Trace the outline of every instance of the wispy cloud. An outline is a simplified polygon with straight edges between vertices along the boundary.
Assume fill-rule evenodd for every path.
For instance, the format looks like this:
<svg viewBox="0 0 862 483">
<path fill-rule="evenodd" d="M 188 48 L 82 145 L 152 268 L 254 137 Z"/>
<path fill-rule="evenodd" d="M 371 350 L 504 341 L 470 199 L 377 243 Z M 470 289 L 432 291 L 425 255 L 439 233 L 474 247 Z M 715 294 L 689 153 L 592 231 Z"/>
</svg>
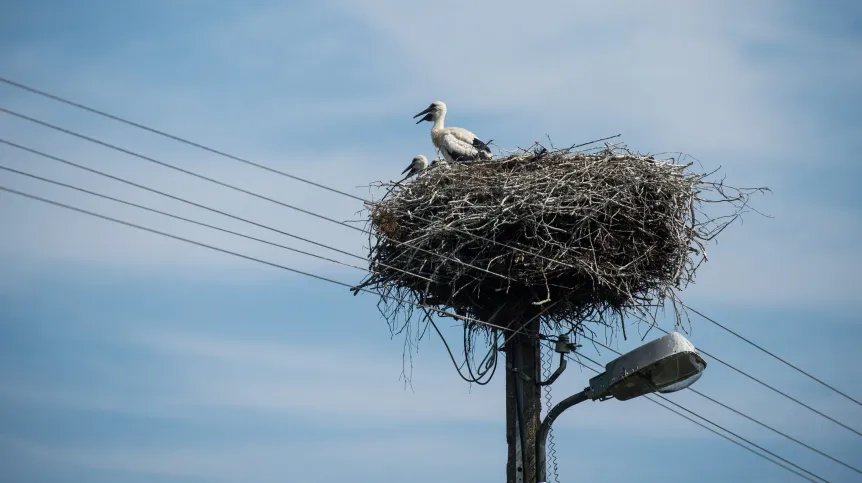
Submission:
<svg viewBox="0 0 862 483">
<path fill-rule="evenodd" d="M 735 4 L 689 6 L 668 2 L 664 8 L 555 2 L 539 7 L 510 3 L 456 5 L 460 15 L 451 18 L 440 5 L 412 7 L 383 1 L 360 8 L 348 3 L 303 7 L 271 4 L 204 17 L 188 31 L 170 33 L 157 45 L 147 36 L 122 38 L 102 57 L 75 64 L 60 84 L 35 73 L 27 58 L 60 58 L 59 46 L 49 40 L 17 41 L 9 71 L 44 88 L 362 196 L 370 194 L 357 186 L 392 177 L 411 156 L 430 148 L 426 130 L 406 121 L 432 98 L 448 100 L 454 121 L 470 124 L 509 147 L 545 137 L 564 142 L 577 132 L 577 141 L 622 131 L 634 148 L 653 151 L 683 150 L 701 157 L 708 168 L 723 165 L 731 183 L 773 186 L 777 192 L 773 200 L 756 200 L 775 220 L 753 218 L 724 235 L 692 296 L 744 304 L 841 302 L 848 299 L 859 277 L 849 268 L 860 262 L 858 250 L 822 252 L 820 243 L 798 233 L 818 233 L 820 240 L 842 240 L 859 232 L 858 206 L 836 206 L 827 195 L 815 201 L 794 189 L 790 166 L 806 167 L 816 151 L 824 170 L 848 167 L 833 142 L 860 128 L 855 121 L 835 125 L 819 116 L 810 96 L 815 86 L 849 94 L 860 77 L 858 39 L 830 38 L 813 29 L 798 29 L 798 18 L 777 4 L 746 8 L 750 15 L 740 20 Z M 72 262 L 134 269 L 134 274 L 171 270 L 184 277 L 265 277 L 275 271 L 215 253 L 16 199 L 0 212 L 2 224 L 16 227 L 0 246 L 5 256 L 41 263 Z M 363 255 L 363 235 L 60 135 L 2 116 L 3 131 L 16 140 L 214 206 Z M 340 220 L 356 219 L 360 203 L 92 117 L 4 87 L 4 104 L 161 159 Z M 326 264 L 125 209 L 117 209 L 4 173 L 0 180 L 139 221 L 274 261 L 327 273 L 345 273 Z M 75 173 L 0 146 L 10 164 L 80 184 L 293 246 L 304 244 Z M 205 75 L 191 76 L 173 44 L 195 53 L 194 66 Z M 155 81 L 149 67 L 159 58 L 174 75 Z"/>
</svg>

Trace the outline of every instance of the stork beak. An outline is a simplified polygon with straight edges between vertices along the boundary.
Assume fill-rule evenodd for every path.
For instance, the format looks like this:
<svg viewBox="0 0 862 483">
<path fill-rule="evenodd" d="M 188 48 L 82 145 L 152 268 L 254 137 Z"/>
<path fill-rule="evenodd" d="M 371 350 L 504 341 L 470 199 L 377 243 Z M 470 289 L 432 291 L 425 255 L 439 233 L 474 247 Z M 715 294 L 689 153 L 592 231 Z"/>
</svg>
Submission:
<svg viewBox="0 0 862 483">
<path fill-rule="evenodd" d="M 417 123 L 428 120 L 430 120 L 431 116 L 430 112 L 433 110 L 433 106 L 429 106 L 429 107 L 412 117 L 414 118 L 414 119 L 423 115 L 427 115 L 422 119 L 420 119 Z"/>
</svg>

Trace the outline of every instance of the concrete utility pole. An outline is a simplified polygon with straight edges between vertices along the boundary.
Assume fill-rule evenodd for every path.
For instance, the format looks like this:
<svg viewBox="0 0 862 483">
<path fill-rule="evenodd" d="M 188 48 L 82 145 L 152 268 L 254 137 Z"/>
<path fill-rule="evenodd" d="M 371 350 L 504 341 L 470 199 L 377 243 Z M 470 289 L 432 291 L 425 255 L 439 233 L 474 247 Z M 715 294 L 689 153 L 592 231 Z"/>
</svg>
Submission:
<svg viewBox="0 0 862 483">
<path fill-rule="evenodd" d="M 507 471 L 507 483 L 534 483 L 536 479 L 536 440 L 540 426 L 541 396 L 540 378 L 541 356 L 538 336 L 539 332 L 539 320 L 533 320 L 524 329 L 522 334 L 514 335 L 504 348 L 506 356 L 506 435 L 508 446 Z M 530 318 L 525 313 L 522 320 L 511 321 L 511 327 L 516 328 L 520 327 Z M 521 444 L 521 434 L 523 434 L 523 448 Z"/>
</svg>

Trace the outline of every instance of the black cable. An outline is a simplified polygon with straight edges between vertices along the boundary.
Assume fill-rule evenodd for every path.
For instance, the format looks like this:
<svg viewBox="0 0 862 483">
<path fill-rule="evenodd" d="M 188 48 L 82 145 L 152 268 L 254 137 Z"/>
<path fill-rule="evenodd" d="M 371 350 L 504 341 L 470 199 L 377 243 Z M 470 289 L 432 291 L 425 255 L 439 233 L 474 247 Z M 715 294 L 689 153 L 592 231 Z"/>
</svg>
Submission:
<svg viewBox="0 0 862 483">
<path fill-rule="evenodd" d="M 45 198 L 15 190 L 1 185 L 0 190 L 74 211 L 92 216 L 116 223 L 188 243 L 198 246 L 260 263 L 295 273 L 349 288 L 354 288 L 348 284 L 317 275 L 295 269 L 289 267 L 213 246 L 146 227 L 103 215 Z M 445 312 L 436 308 L 400 299 L 396 297 L 387 296 L 391 299 L 444 314 L 455 318 L 484 324 L 504 330 L 512 330 L 483 321 Z M 364 289 L 359 290 L 374 293 Z M 720 425 L 714 425 L 723 429 Z M 580 364 L 580 361 L 574 360 Z M 764 456 L 754 452 L 760 456 Z"/>
<path fill-rule="evenodd" d="M 371 203 L 371 201 L 325 185 L 233 155 L 144 125 L 49 93 L 40 90 L 11 80 L 0 76 L 0 81 L 15 87 L 113 120 L 193 147 L 276 174 L 366 203 Z M 555 263 L 560 264 L 558 260 L 515 247 L 462 230 L 456 227 L 452 227 L 453 230 L 461 232 L 485 241 L 489 242 Z M 619 134 L 613 136 L 573 146 L 569 149 L 584 146 L 620 136 Z M 430 221 L 421 217 L 415 217 L 422 221 Z M 48 128 L 47 123 L 42 123 Z"/>
<path fill-rule="evenodd" d="M 12 86 L 83 110 L 185 144 L 230 159 L 276 174 L 369 204 L 369 200 L 326 186 L 322 184 L 233 155 L 175 135 L 149 127 L 144 125 L 76 102 L 0 76 L 0 81 Z M 747 342 L 767 354 L 844 397 L 862 406 L 861 402 L 796 366 L 720 324 L 714 320 L 692 309 L 706 320 Z M 456 231 L 466 233 L 477 238 L 534 256 L 560 263 L 548 257 L 470 233 L 460 229 L 453 227 Z M 590 144 L 597 141 L 573 146 L 575 148 Z"/>
<path fill-rule="evenodd" d="M 656 393 L 655 396 L 674 406 L 699 418 L 714 426 L 719 428 L 727 433 L 768 454 L 821 481 L 829 483 L 827 480 L 812 472 L 782 457 L 743 437 L 692 411 L 660 394 Z M 603 367 L 600 363 L 579 352 L 575 351 L 577 355 L 589 361 L 598 366 Z M 579 363 L 583 366 L 584 364 L 569 356 L 569 359 Z"/>
<path fill-rule="evenodd" d="M 490 347 L 488 352 L 479 364 L 475 376 L 473 373 L 473 369 L 471 365 L 470 348 L 473 344 L 472 339 L 472 330 L 468 325 L 464 324 L 462 327 L 464 340 L 465 364 L 471 379 L 476 383 L 480 385 L 487 385 L 491 380 L 491 378 L 484 382 L 480 382 L 483 377 L 487 374 L 491 367 L 482 367 L 488 356 L 492 351 L 496 352 L 493 345 Z"/>
<path fill-rule="evenodd" d="M 818 410 L 794 397 L 793 397 L 782 391 L 751 375 L 699 347 L 698 352 L 712 359 L 730 369 L 765 387 L 786 398 L 805 408 L 854 433 L 859 436 L 862 436 L 862 432 L 855 429 Z M 668 331 L 658 326 L 654 328 L 668 335 Z"/>
<path fill-rule="evenodd" d="M 0 143 L 61 163 L 65 164 L 90 173 L 116 181 L 196 207 L 277 233 L 320 247 L 340 253 L 367 262 L 367 258 L 302 237 L 220 210 L 174 195 L 116 176 L 55 156 L 0 138 Z"/>
<path fill-rule="evenodd" d="M 365 261 L 363 257 L 265 225 L 173 195 L 91 168 L 0 138 L 0 143 L 68 165 L 101 176 L 170 198 L 181 202 L 235 219 L 287 236 Z M 370 270 L 330 259 L 260 239 L 174 215 L 147 207 L 122 200 L 21 171 L 0 166 L 1 169 L 80 191 L 96 196 L 185 221 L 254 240 L 312 256 L 369 272 Z M 481 380 L 487 370 L 476 378 L 467 378 L 461 373 L 447 342 L 435 325 L 434 327 L 440 335 L 456 369 L 463 380 L 481 385 L 488 384 L 496 371 L 497 364 L 496 353 L 490 375 L 487 381 L 483 382 Z M 428 281 L 432 280 L 417 274 L 381 264 L 382 267 L 393 269 Z M 489 355 L 496 351 L 492 346 L 481 363 L 486 361 Z"/>
<path fill-rule="evenodd" d="M 118 181 L 173 199 L 260 227 L 365 261 L 363 257 L 317 242 L 240 217 L 154 189 L 51 155 L 0 138 L 0 142 L 25 151 L 41 156 L 111 179 Z M 99 197 L 191 223 L 282 248 L 350 267 L 362 270 L 371 273 L 369 269 L 348 264 L 307 252 L 228 230 L 130 202 L 29 173 L 11 168 L 0 166 L 1 169 Z M 458 372 L 466 381 L 484 385 L 490 381 L 496 371 L 497 364 L 496 353 L 488 381 L 472 380 L 466 378 L 462 375 L 445 339 L 439 332 Z M 394 269 L 425 280 L 431 280 L 413 273 Z M 486 361 L 488 357 L 495 350 L 492 346 L 482 363 Z M 484 371 L 480 378 L 488 372 Z M 391 268 L 386 265 L 381 266 Z"/>
<path fill-rule="evenodd" d="M 378 296 L 382 296 L 370 290 L 359 288 L 349 284 L 306 272 L 283 265 L 253 257 L 168 233 L 90 211 L 70 205 L 20 191 L 0 185 L 0 191 L 6 192 L 85 214 L 123 225 L 188 243 L 205 248 L 288 271 L 345 287 L 353 290 L 366 292 Z M 472 322 L 507 331 L 511 329 L 477 319 L 456 314 L 431 306 L 410 301 L 392 296 L 384 296 L 392 300 L 422 308 L 463 321 Z"/>
<path fill-rule="evenodd" d="M 4 166 L 0 164 L 0 170 L 10 172 L 74 190 L 129 206 L 193 224 L 273 246 L 323 260 L 366 272 L 370 272 L 367 268 L 356 266 L 336 260 L 262 239 L 223 228 L 156 209 L 110 196 L 99 193 L 83 188 Z"/>
<path fill-rule="evenodd" d="M 692 418 L 687 416 L 680 412 L 659 402 L 648 395 L 644 395 L 645 399 L 693 423 L 754 454 L 772 463 L 809 481 L 816 483 L 818 482 L 778 461 L 774 460 L 767 456 L 719 432 Z M 582 362 L 567 355 L 566 357 L 576 362 L 582 367 L 592 371 L 597 374 L 603 372 L 587 365 Z M 595 361 L 579 353 L 576 354 L 589 360 L 602 368 L 603 366 Z M 723 430 L 723 427 L 715 425 Z"/>
<path fill-rule="evenodd" d="M 469 378 L 464 376 L 446 339 L 435 322 L 431 319 L 429 314 L 428 319 L 434 329 L 442 341 L 447 352 L 458 374 L 465 382 L 474 383 L 481 385 L 485 385 L 489 383 L 491 379 L 489 377 L 488 381 L 483 382 L 474 378 Z M 494 366 L 496 370 L 496 360 Z"/>
<path fill-rule="evenodd" d="M 8 114 L 28 121 L 102 146 L 191 176 L 200 179 L 261 199 L 298 212 L 366 234 L 373 234 L 367 230 L 353 226 L 349 224 L 266 196 L 196 173 L 126 149 L 76 132 L 11 110 L 0 107 L 0 112 Z M 406 246 L 427 254 L 438 257 L 511 281 L 510 277 L 479 267 L 475 266 L 456 258 L 451 257 L 387 237 L 383 235 L 379 235 L 400 246 Z"/>
<path fill-rule="evenodd" d="M 713 324 L 747 343 L 768 355 L 806 376 L 858 405 L 862 405 L 862 402 L 841 391 L 784 359 L 771 352 L 759 345 L 718 322 L 693 308 L 685 304 L 681 304 L 687 309 L 690 310 L 709 322 Z"/>
<path fill-rule="evenodd" d="M 794 442 L 833 461 L 849 469 L 861 474 L 862 473 L 859 469 L 805 443 L 762 422 L 747 415 L 693 388 L 689 387 L 689 389 L 696 394 L 722 407 L 761 426 Z"/>
<path fill-rule="evenodd" d="M 369 269 L 349 264 L 301 250 L 240 233 L 166 212 L 92 191 L 72 185 L 0 165 L 0 169 L 10 172 L 74 190 L 105 199 L 190 223 L 248 239 L 330 262 L 367 272 L 372 272 Z M 491 378 L 484 382 L 480 380 L 488 371 L 479 375 L 479 379 L 468 379 L 461 374 L 452 352 L 445 338 L 429 315 L 429 321 L 433 326 L 442 340 L 458 373 L 466 381 L 484 385 L 490 382 Z M 496 368 L 496 358 L 491 376 Z"/>
<path fill-rule="evenodd" d="M 748 415 L 696 390 L 689 386 L 687 389 L 753 422 L 782 436 L 787 439 L 823 456 L 852 470 L 860 473 L 859 469 L 807 444 L 780 431 Z M 622 355 L 620 352 L 594 339 L 584 336 L 588 340 L 618 355 Z M 698 352 L 707 355 L 709 355 L 698 347 Z"/>
</svg>

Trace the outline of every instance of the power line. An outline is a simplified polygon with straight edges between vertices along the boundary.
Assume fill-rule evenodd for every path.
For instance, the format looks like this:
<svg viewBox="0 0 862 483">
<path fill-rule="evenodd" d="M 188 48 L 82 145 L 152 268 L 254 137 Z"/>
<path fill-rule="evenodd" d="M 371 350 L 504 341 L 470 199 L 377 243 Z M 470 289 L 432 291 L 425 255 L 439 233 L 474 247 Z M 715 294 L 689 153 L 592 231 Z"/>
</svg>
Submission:
<svg viewBox="0 0 862 483">
<path fill-rule="evenodd" d="M 374 273 L 370 269 L 349 264 L 336 260 L 255 237 L 173 214 L 163 211 L 103 194 L 65 183 L 15 169 L 0 165 L 0 169 L 17 174 L 98 197 L 175 219 L 255 241 L 323 260 L 369 273 Z M 437 326 L 434 320 L 429 317 L 429 321 L 441 339 L 459 375 L 465 381 L 482 385 L 487 384 L 490 380 L 484 382 L 480 380 L 484 373 L 477 378 L 470 379 L 462 374 L 449 345 L 444 336 Z M 494 361 L 494 368 L 496 368 L 496 355 Z M 420 276 L 416 277 L 425 278 Z"/>
<path fill-rule="evenodd" d="M 58 102 L 104 117 L 151 133 L 242 163 L 341 195 L 370 204 L 370 200 L 270 167 L 207 146 L 124 118 L 21 83 L 0 76 L 0 81 L 9 85 Z M 741 339 L 779 361 L 844 397 L 861 406 L 861 402 L 818 378 L 733 331 L 727 327 L 689 307 L 687 307 L 706 320 Z M 512 246 L 462 230 L 456 227 L 451 227 L 456 231 L 533 256 L 565 265 L 548 257 Z"/>
<path fill-rule="evenodd" d="M 141 230 L 223 253 L 235 256 L 317 279 L 352 289 L 351 285 L 331 279 L 239 253 L 217 247 L 193 240 L 103 215 L 66 204 L 3 186 L 0 186 L 0 191 L 6 192 L 85 214 Z M 513 330 L 484 321 L 447 312 L 428 305 L 420 304 L 391 296 L 385 297 L 459 319 L 486 325 L 505 331 Z M 677 405 L 682 409 L 687 411 L 736 436 L 735 434 L 716 424 L 709 421 L 684 407 Z M 366 289 L 359 290 L 378 295 Z"/>
<path fill-rule="evenodd" d="M 373 234 L 367 230 L 353 226 L 349 224 L 266 196 L 190 171 L 123 148 L 76 132 L 11 110 L 0 107 L 0 111 L 27 121 L 106 147 L 185 174 L 273 203 L 335 224 L 340 225 L 365 234 Z M 511 281 L 511 277 L 478 267 L 454 258 L 384 236 L 388 240 L 400 246 L 406 246 L 430 255 L 435 256 Z"/>
<path fill-rule="evenodd" d="M 712 421 L 670 400 L 666 397 L 660 394 L 655 394 L 655 396 L 676 407 L 697 417 L 756 448 L 772 456 L 817 479 L 829 483 L 827 480 L 808 470 L 772 452 Z M 731 439 L 726 436 L 720 434 L 727 439 L 734 442 L 760 456 L 810 481 L 815 481 L 781 464 L 774 460 L 768 458 L 764 455 Z M 600 371 L 588 366 L 567 354 L 567 358 L 597 373 Z M 581 353 L 576 351 L 577 355 L 602 368 L 602 365 L 596 361 Z M 647 394 L 645 398 L 655 403 L 658 403 Z M 708 426 L 700 425 L 708 429 Z M 671 409 L 663 405 L 666 409 Z"/>
<path fill-rule="evenodd" d="M 731 411 L 736 414 L 745 418 L 783 437 L 825 457 L 858 473 L 862 473 L 859 469 L 821 451 L 768 425 L 729 406 L 691 387 L 686 388 L 702 397 Z M 589 340 L 598 345 L 618 355 L 623 355 L 609 346 L 594 339 L 584 336 Z M 707 354 L 699 348 L 698 351 L 703 354 Z"/>
<path fill-rule="evenodd" d="M 818 410 L 794 397 L 751 375 L 718 357 L 711 354 L 705 350 L 698 348 L 700 353 L 709 357 L 721 364 L 744 376 L 805 408 L 854 433 L 859 436 L 862 436 L 862 432 L 855 429 Z M 667 335 L 668 331 L 658 326 L 654 327 Z"/>
<path fill-rule="evenodd" d="M 66 165 L 147 191 L 193 206 L 255 226 L 295 239 L 348 256 L 367 262 L 367 258 L 282 230 L 275 228 L 217 209 L 177 196 L 95 169 L 55 156 L 0 138 L 0 142 L 16 148 Z M 383 267 L 416 276 L 428 281 L 433 280 L 387 265 L 381 264 Z"/>
<path fill-rule="evenodd" d="M 349 284 L 282 265 L 207 244 L 122 220 L 35 195 L 30 194 L 4 186 L 0 185 L 0 190 L 74 211 L 92 216 L 123 225 L 188 243 L 263 264 L 345 287 L 354 290 L 366 292 L 375 295 L 381 295 L 369 290 L 355 287 Z M 511 329 L 481 320 L 448 312 L 429 305 L 417 303 L 393 296 L 385 296 L 387 298 L 428 310 L 457 319 L 484 325 L 505 331 L 511 331 Z"/>
<path fill-rule="evenodd" d="M 369 200 L 328 186 L 258 163 L 204 145 L 115 115 L 46 92 L 11 80 L 0 76 L 0 81 L 18 88 L 113 120 L 196 148 L 276 174 L 329 191 L 365 203 L 373 203 Z M 549 257 L 513 246 L 460 229 L 456 227 L 450 227 L 454 230 L 476 238 L 552 262 L 574 268 L 576 268 Z M 580 147 L 614 137 L 606 138 L 574 146 Z M 430 220 L 414 215 L 418 219 L 426 222 Z"/>
<path fill-rule="evenodd" d="M 194 202 L 91 168 L 0 138 L 0 142 L 19 149 L 95 174 L 176 200 L 263 228 L 365 261 L 363 257 L 277 229 Z M 301 253 L 318 258 L 372 273 L 370 269 L 359 267 L 264 240 L 228 230 L 133 203 L 32 174 L 10 168 L 0 166 L 2 169 L 57 185 L 84 192 L 88 194 L 128 205 L 227 233 Z M 428 319 L 443 341 L 455 367 L 461 377 L 469 382 L 484 384 L 480 380 L 466 378 L 462 373 L 447 342 L 433 320 Z M 432 280 L 417 274 L 381 264 L 380 266 L 396 270 L 409 275 L 431 282 Z M 545 307 L 532 320 L 539 317 L 554 304 Z M 522 327 L 513 332 L 514 335 L 523 331 Z"/>
<path fill-rule="evenodd" d="M 316 258 L 369 273 L 374 273 L 370 269 L 349 264 L 336 260 L 255 237 L 173 214 L 160 210 L 124 200 L 79 187 L 15 169 L 0 165 L 0 169 L 17 174 L 98 197 L 175 219 L 255 241 Z M 441 339 L 458 373 L 465 381 L 482 385 L 486 384 L 491 381 L 481 382 L 482 373 L 478 378 L 468 378 L 462 374 L 447 341 L 432 318 L 429 321 Z M 496 355 L 493 362 L 496 369 Z M 420 278 L 425 277 L 410 273 Z M 541 312 L 533 318 L 540 317 Z M 491 351 L 496 350 L 492 346 Z"/>
<path fill-rule="evenodd" d="M 153 208 L 92 191 L 87 189 L 50 179 L 41 176 L 0 165 L 0 169 L 9 172 L 39 180 L 48 183 L 74 190 L 129 206 L 200 226 L 208 228 L 255 241 L 333 263 L 367 272 L 371 271 L 366 268 L 346 263 L 340 261 L 269 241 L 202 222 L 177 215 Z"/>
<path fill-rule="evenodd" d="M 102 116 L 124 124 L 150 132 L 205 151 L 231 159 L 292 179 L 315 186 L 319 188 L 364 202 L 368 201 L 363 198 L 272 168 L 264 165 L 229 154 L 183 138 L 132 121 L 46 92 L 11 80 L 0 76 L 0 81 L 7 84 L 56 101 Z"/>
<path fill-rule="evenodd" d="M 745 414 L 740 411 L 725 404 L 689 386 L 689 388 L 692 392 L 722 407 L 761 426 L 794 442 L 833 461 L 849 469 L 861 474 L 862 473 L 859 469 L 836 458 L 801 441 L 766 424 Z"/>
<path fill-rule="evenodd" d="M 824 386 L 858 405 L 862 405 L 862 402 L 854 398 L 805 371 L 797 366 L 778 356 L 752 341 L 693 308 L 685 304 L 682 305 L 687 309 L 690 310 L 711 323 L 740 339 L 784 364 L 802 374 Z"/>
</svg>

